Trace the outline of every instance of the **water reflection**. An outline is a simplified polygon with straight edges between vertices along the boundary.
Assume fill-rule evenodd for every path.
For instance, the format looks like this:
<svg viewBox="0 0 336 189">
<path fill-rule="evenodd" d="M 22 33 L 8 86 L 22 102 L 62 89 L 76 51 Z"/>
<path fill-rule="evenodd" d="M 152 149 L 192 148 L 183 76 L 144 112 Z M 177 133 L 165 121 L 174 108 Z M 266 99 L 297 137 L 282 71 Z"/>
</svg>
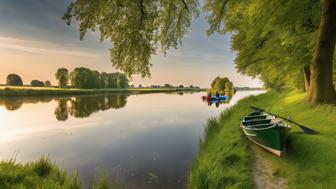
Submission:
<svg viewBox="0 0 336 189">
<path fill-rule="evenodd" d="M 57 101 L 57 107 L 55 108 L 54 115 L 58 121 L 66 121 L 70 115 L 76 118 L 84 118 L 88 117 L 94 113 L 101 111 L 105 111 L 109 109 L 119 109 L 125 107 L 127 103 L 127 99 L 128 95 L 91 95 L 89 96 L 63 97 L 62 98 L 44 97 L 29 97 L 19 98 L 15 97 L 3 98 L 0 99 L 0 106 L 4 106 L 8 111 L 12 111 L 19 110 L 23 104 L 38 103 L 40 102 L 45 103 L 51 102 L 53 100 Z"/>
<path fill-rule="evenodd" d="M 95 96 L 77 97 L 73 99 L 70 100 L 70 105 L 68 109 L 71 116 L 78 118 L 83 118 L 88 117 L 93 113 L 100 111 L 104 111 L 112 108 L 115 109 L 123 108 L 126 105 L 127 101 L 126 102 L 127 96 L 111 95 L 109 96 Z"/>
<path fill-rule="evenodd" d="M 1 97 L 0 100 L 0 106 L 5 106 L 5 108 L 9 111 L 14 111 L 20 109 L 21 107 L 24 103 L 28 103 L 35 104 L 40 102 L 43 103 L 47 103 L 53 100 L 51 99 L 53 98 L 46 98 L 34 97 L 36 98 L 28 97 L 19 97 L 21 98 L 15 97 Z"/>
</svg>

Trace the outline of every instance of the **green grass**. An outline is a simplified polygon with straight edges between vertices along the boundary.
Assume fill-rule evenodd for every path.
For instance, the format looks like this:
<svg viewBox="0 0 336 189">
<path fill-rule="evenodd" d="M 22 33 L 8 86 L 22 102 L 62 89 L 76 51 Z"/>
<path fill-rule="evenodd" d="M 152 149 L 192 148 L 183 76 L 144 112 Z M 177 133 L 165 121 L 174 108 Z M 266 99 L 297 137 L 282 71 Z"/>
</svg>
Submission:
<svg viewBox="0 0 336 189">
<path fill-rule="evenodd" d="M 35 162 L 24 164 L 19 164 L 12 160 L 4 161 L 0 163 L 0 189 L 28 189 L 33 188 L 56 189 L 77 189 L 81 188 L 81 184 L 77 175 L 68 176 L 67 173 L 61 170 L 53 163 L 48 159 L 43 157 L 39 160 Z"/>
<path fill-rule="evenodd" d="M 172 92 L 187 92 L 200 91 L 204 91 L 204 89 L 190 88 L 139 88 L 117 89 L 82 89 L 66 88 L 44 87 L 26 87 L 0 86 L 0 96 L 39 96 L 62 95 L 70 95 L 93 94 L 116 93 L 129 93 L 133 94 L 148 93 Z"/>
<path fill-rule="evenodd" d="M 288 139 L 287 155 L 283 158 L 279 158 L 261 149 L 256 153 L 262 153 L 262 156 L 271 160 L 272 164 L 273 174 L 286 178 L 288 181 L 289 188 L 301 189 L 308 188 L 320 189 L 329 188 L 336 188 L 336 166 L 335 162 L 336 158 L 336 106 L 330 105 L 313 105 L 306 102 L 304 98 L 306 94 L 286 91 L 284 92 L 270 92 L 254 97 L 250 97 L 242 100 L 236 105 L 223 113 L 217 118 L 213 118 L 209 120 L 204 139 L 201 143 L 200 151 L 194 162 L 189 174 L 189 188 L 243 188 L 255 188 L 255 185 L 252 174 L 252 168 L 254 160 L 254 155 L 250 148 L 251 143 L 243 135 L 239 127 L 239 124 L 244 115 L 250 112 L 248 108 L 251 105 L 263 108 L 277 114 L 285 117 L 289 116 L 294 120 L 321 132 L 321 135 L 304 135 L 298 128 L 294 126 Z"/>
<path fill-rule="evenodd" d="M 56 164 L 52 162 L 47 157 L 42 157 L 37 161 L 24 164 L 19 164 L 12 160 L 4 161 L 0 162 L 0 188 L 3 189 L 69 189 L 83 189 L 77 173 L 69 176 L 66 172 L 60 169 Z M 94 182 L 90 188 L 95 189 L 117 189 L 122 188 L 117 181 L 111 183 L 108 177 L 105 173 L 97 176 Z"/>
</svg>

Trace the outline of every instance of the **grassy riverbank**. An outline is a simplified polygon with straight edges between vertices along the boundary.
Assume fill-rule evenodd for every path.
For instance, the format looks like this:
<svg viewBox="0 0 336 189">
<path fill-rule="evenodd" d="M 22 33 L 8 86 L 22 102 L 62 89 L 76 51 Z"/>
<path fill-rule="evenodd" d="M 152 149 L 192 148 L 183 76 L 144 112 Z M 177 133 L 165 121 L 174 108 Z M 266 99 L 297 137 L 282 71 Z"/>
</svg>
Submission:
<svg viewBox="0 0 336 189">
<path fill-rule="evenodd" d="M 202 143 L 199 155 L 196 158 L 189 175 L 189 188 L 255 188 L 252 170 L 254 161 L 254 153 L 261 153 L 262 157 L 266 158 L 271 161 L 273 175 L 282 177 L 287 179 L 289 188 L 336 188 L 336 180 L 334 179 L 336 172 L 336 166 L 334 162 L 336 158 L 336 115 L 336 106 L 328 105 L 316 105 L 308 104 L 304 99 L 305 93 L 283 92 L 269 92 L 255 97 L 250 97 L 241 101 L 235 106 L 224 112 L 217 118 L 210 119 L 206 131 L 205 138 Z M 321 132 L 320 135 L 304 135 L 297 127 L 293 126 L 288 141 L 288 153 L 284 158 L 279 158 L 259 148 L 256 152 L 252 152 L 251 147 L 252 143 L 248 141 L 242 133 L 239 127 L 239 123 L 244 115 L 250 112 L 248 108 L 251 105 L 261 107 L 285 117 L 290 116 L 292 119 Z"/>
<path fill-rule="evenodd" d="M 40 188 L 49 189 L 79 189 L 83 188 L 77 175 L 76 174 L 69 176 L 66 172 L 61 170 L 58 166 L 53 163 L 48 159 L 44 157 L 37 161 L 25 164 L 18 164 L 13 160 L 4 161 L 0 163 L 0 189 L 16 189 L 18 188 L 23 189 Z M 106 176 L 103 175 L 98 177 L 92 185 L 92 189 L 108 188 L 115 189 L 119 188 L 117 183 L 111 184 L 108 180 Z"/>
<path fill-rule="evenodd" d="M 201 91 L 205 91 L 204 89 L 190 88 L 139 88 L 117 89 L 83 89 L 65 88 L 43 87 L 11 87 L 1 86 L 0 89 L 0 96 L 40 96 L 63 95 L 72 95 L 93 94 L 116 93 L 129 93 L 133 94 L 148 93 L 173 92 L 186 92 Z"/>
</svg>

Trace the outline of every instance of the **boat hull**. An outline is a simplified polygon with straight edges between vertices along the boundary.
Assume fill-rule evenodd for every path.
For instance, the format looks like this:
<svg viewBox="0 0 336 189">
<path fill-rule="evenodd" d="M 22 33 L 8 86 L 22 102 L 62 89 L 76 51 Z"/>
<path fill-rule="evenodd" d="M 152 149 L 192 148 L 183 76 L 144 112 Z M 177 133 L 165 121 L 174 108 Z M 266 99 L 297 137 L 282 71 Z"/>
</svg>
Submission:
<svg viewBox="0 0 336 189">
<path fill-rule="evenodd" d="M 243 127 L 242 128 L 242 129 L 247 137 L 253 142 L 270 152 L 280 157 L 285 153 L 286 142 L 290 129 L 289 127 L 274 127 L 269 129 L 255 130 L 247 129 Z"/>
</svg>

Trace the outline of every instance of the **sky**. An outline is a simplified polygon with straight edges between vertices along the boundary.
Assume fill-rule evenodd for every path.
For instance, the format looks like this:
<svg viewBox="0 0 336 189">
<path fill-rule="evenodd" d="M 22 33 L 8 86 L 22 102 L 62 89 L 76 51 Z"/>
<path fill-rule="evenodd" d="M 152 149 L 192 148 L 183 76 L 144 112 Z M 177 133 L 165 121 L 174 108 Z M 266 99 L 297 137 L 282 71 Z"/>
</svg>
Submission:
<svg viewBox="0 0 336 189">
<path fill-rule="evenodd" d="M 69 26 L 61 19 L 70 0 L 0 0 L 0 83 L 5 83 L 6 77 L 9 73 L 18 73 L 23 79 L 24 83 L 30 83 L 31 80 L 36 79 L 44 81 L 49 80 L 56 85 L 55 73 L 58 68 L 64 67 L 70 70 L 81 66 L 100 71 L 109 72 L 113 72 L 117 71 L 112 65 L 110 61 L 110 55 L 108 50 L 112 45 L 107 41 L 100 43 L 98 32 L 89 32 L 83 41 L 79 40 L 78 24 L 74 22 Z M 217 34 L 211 36 L 207 36 L 206 31 L 208 27 L 205 15 L 201 15 L 198 19 L 194 20 L 188 33 L 183 40 L 183 45 L 177 49 L 169 50 L 167 55 L 161 54 L 153 55 L 150 61 L 153 65 L 151 69 L 151 78 L 142 78 L 138 75 L 133 75 L 131 83 L 137 86 L 141 83 L 143 86 L 156 85 L 161 85 L 168 83 L 174 85 L 194 85 L 202 87 L 209 87 L 209 83 L 217 76 L 230 78 L 236 86 L 259 87 L 263 84 L 258 80 L 236 73 L 234 62 L 235 54 L 230 47 L 230 36 L 221 36 Z"/>
</svg>

